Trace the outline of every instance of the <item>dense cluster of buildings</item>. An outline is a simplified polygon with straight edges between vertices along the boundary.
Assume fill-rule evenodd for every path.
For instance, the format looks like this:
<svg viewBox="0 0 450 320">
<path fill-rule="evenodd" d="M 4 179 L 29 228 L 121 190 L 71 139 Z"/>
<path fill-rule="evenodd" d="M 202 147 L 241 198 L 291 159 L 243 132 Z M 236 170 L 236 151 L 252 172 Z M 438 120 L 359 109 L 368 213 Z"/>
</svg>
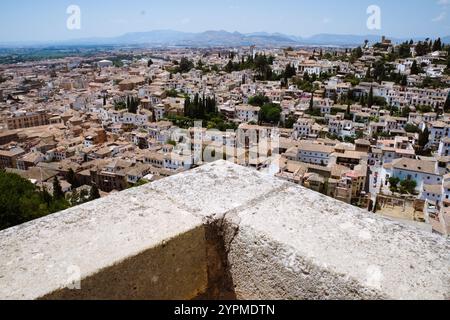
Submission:
<svg viewBox="0 0 450 320">
<path fill-rule="evenodd" d="M 65 191 L 95 185 L 104 193 L 120 191 L 144 181 L 152 181 L 188 170 L 208 160 L 225 158 L 239 164 L 270 172 L 277 176 L 343 201 L 374 211 L 381 210 L 379 197 L 397 199 L 405 197 L 393 189 L 393 180 L 415 182 L 407 194 L 421 213 L 420 220 L 429 223 L 436 232 L 448 235 L 450 228 L 450 115 L 445 113 L 450 91 L 449 71 L 439 61 L 447 59 L 447 51 L 432 52 L 427 55 L 395 60 L 387 64 L 407 82 L 367 80 L 367 74 L 383 52 L 394 53 L 396 46 L 373 47 L 366 45 L 357 59 L 350 59 L 354 53 L 350 50 L 325 52 L 321 49 L 260 49 L 258 53 L 274 57 L 272 68 L 273 74 L 281 74 L 289 64 L 297 73 L 285 83 L 279 80 L 259 81 L 251 69 L 229 72 L 223 70 L 230 60 L 237 63 L 255 54 L 255 48 L 211 49 L 136 50 L 128 54 L 134 58 L 122 61 L 119 68 L 106 56 L 100 55 L 94 58 L 73 58 L 0 66 L 3 81 L 0 85 L 0 168 L 23 176 L 39 186 L 50 185 L 54 177 L 58 177 Z M 186 100 L 193 101 L 196 96 L 214 98 L 218 116 L 228 123 L 232 123 L 238 130 L 222 132 L 192 125 L 182 126 L 177 120 L 186 118 Z M 262 106 L 249 104 L 250 98 L 261 95 L 280 110 L 278 125 L 261 122 Z M 193 62 L 194 67 L 183 73 L 173 71 L 183 58 Z M 313 77 L 313 91 L 301 89 L 306 77 Z M 439 88 L 421 85 L 427 78 L 445 84 Z M 421 65 L 420 74 L 411 74 L 413 64 Z M 133 111 L 133 101 L 139 101 Z"/>
</svg>

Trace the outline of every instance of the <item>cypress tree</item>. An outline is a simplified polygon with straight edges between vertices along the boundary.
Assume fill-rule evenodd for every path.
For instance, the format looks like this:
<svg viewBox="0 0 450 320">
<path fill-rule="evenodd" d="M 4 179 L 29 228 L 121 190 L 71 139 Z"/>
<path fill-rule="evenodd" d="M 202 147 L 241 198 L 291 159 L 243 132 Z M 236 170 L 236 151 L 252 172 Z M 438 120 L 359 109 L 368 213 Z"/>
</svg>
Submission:
<svg viewBox="0 0 450 320">
<path fill-rule="evenodd" d="M 429 141 L 429 133 L 430 135 L 428 128 L 426 127 L 423 132 L 422 131 L 419 135 L 419 138 L 418 143 L 421 148 L 425 148 Z"/>
<path fill-rule="evenodd" d="M 52 197 L 49 193 L 46 187 L 44 186 L 41 192 L 41 196 L 43 200 L 47 205 L 48 207 L 50 206 L 52 201 Z"/>
<path fill-rule="evenodd" d="M 373 91 L 373 87 L 370 88 L 368 99 L 367 102 L 368 107 L 371 108 L 373 106 L 374 100 Z"/>
<path fill-rule="evenodd" d="M 444 110 L 445 112 L 449 112 L 450 110 L 450 93 L 447 97 L 447 98 L 444 105 Z"/>
<path fill-rule="evenodd" d="M 53 195 L 55 199 L 60 199 L 64 198 L 64 193 L 62 189 L 61 185 L 57 177 L 55 175 L 53 182 Z"/>
<path fill-rule="evenodd" d="M 418 65 L 417 66 L 417 61 L 414 60 L 414 61 L 411 67 L 411 73 L 412 75 L 416 75 L 419 74 L 419 70 L 420 72 Z"/>
<path fill-rule="evenodd" d="M 70 168 L 67 174 L 67 182 L 71 184 L 73 188 L 74 187 L 77 187 L 77 184 L 74 170 L 71 168 Z"/>
<path fill-rule="evenodd" d="M 400 85 L 401 84 L 403 86 L 407 86 L 407 79 L 406 75 L 403 75 L 401 79 Z"/>
<path fill-rule="evenodd" d="M 360 105 L 363 106 L 365 105 L 365 96 L 363 93 L 360 98 Z"/>
<path fill-rule="evenodd" d="M 200 94 L 196 93 L 194 99 L 194 105 L 197 106 L 198 106 L 199 102 L 199 95 Z"/>
<path fill-rule="evenodd" d="M 371 77 L 371 67 L 369 66 L 367 70 L 365 78 L 368 79 L 372 78 Z"/>
<path fill-rule="evenodd" d="M 190 98 L 188 97 L 186 97 L 184 105 L 184 116 L 186 117 L 190 116 Z"/>
<path fill-rule="evenodd" d="M 314 94 L 315 93 L 311 92 L 311 98 L 309 107 L 309 111 L 312 113 L 313 112 L 314 102 Z"/>
<path fill-rule="evenodd" d="M 90 193 L 89 200 L 92 201 L 100 198 L 100 193 L 98 188 L 97 185 L 94 184 L 91 188 Z"/>
</svg>

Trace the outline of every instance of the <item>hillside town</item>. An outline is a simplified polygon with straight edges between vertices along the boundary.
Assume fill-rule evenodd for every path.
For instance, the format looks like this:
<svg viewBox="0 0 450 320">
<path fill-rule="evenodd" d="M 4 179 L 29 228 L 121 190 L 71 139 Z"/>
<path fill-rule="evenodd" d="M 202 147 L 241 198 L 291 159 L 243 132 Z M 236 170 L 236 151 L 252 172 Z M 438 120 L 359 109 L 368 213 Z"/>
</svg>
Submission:
<svg viewBox="0 0 450 320">
<path fill-rule="evenodd" d="M 116 192 L 174 175 L 212 161 L 223 159 L 273 175 L 358 207 L 447 236 L 450 231 L 450 47 L 437 39 L 396 44 L 384 37 L 377 43 L 366 42 L 355 48 L 307 47 L 269 48 L 255 47 L 191 49 L 185 48 L 113 50 L 99 53 L 92 57 L 73 57 L 0 65 L 0 170 L 20 176 L 51 195 L 64 197 L 65 206 L 73 206 Z"/>
</svg>

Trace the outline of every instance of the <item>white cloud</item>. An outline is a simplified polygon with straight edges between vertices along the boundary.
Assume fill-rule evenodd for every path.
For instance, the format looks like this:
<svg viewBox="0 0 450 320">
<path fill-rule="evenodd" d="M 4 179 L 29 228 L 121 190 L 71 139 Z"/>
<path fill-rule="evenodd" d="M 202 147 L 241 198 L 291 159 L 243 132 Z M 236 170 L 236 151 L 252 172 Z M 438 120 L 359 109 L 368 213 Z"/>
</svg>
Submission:
<svg viewBox="0 0 450 320">
<path fill-rule="evenodd" d="M 438 22 L 442 21 L 446 18 L 447 14 L 447 9 L 450 5 L 450 0 L 438 0 L 437 3 L 439 5 L 443 7 L 441 8 L 442 12 L 439 15 L 432 19 L 432 22 Z"/>
<path fill-rule="evenodd" d="M 432 19 L 433 22 L 439 22 L 445 19 L 446 15 L 446 12 L 441 12 L 438 16 Z M 443 1 L 450 1 L 448 0 L 440 0 Z"/>
<path fill-rule="evenodd" d="M 331 21 L 331 19 L 330 19 L 326 17 L 322 20 L 323 24 L 329 24 Z"/>
</svg>

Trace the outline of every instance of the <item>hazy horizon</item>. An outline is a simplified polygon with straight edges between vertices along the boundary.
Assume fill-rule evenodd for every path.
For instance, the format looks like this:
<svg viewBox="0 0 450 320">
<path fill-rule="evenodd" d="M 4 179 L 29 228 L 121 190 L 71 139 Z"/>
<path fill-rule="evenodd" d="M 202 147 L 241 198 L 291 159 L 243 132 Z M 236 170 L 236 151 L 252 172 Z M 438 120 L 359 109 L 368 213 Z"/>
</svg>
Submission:
<svg viewBox="0 0 450 320">
<path fill-rule="evenodd" d="M 391 35 L 382 33 L 350 34 L 341 34 L 329 32 L 327 33 L 319 33 L 308 36 L 302 36 L 278 32 L 256 31 L 246 33 L 235 30 L 235 31 L 210 29 L 197 32 L 190 32 L 171 29 L 156 29 L 152 30 L 132 31 L 121 34 L 105 37 L 98 36 L 90 37 L 86 37 L 58 40 L 34 40 L 2 41 L 0 38 L 0 45 L 9 45 L 7 44 L 22 46 L 44 45 L 61 44 L 61 45 L 75 43 L 79 41 L 88 40 L 102 39 L 104 40 L 117 38 L 127 34 L 144 33 L 162 31 L 170 31 L 183 33 L 190 33 L 197 34 L 205 32 L 218 32 L 225 31 L 223 32 L 233 33 L 237 32 L 243 35 L 264 33 L 271 34 L 280 34 L 288 36 L 295 36 L 300 37 L 306 40 L 311 37 L 329 34 L 339 36 L 352 36 L 359 37 L 372 36 L 379 37 L 386 36 L 387 38 L 404 39 L 406 40 L 414 38 L 425 38 L 429 36 L 425 35 L 418 35 L 402 37 L 391 37 Z M 441 38 L 450 36 L 450 35 L 445 35 L 435 36 Z"/>
<path fill-rule="evenodd" d="M 231 0 L 216 2 L 201 0 L 185 1 L 173 0 L 166 4 L 154 1 L 132 0 L 125 2 L 114 2 L 103 0 L 92 1 L 82 0 L 61 1 L 43 0 L 39 1 L 25 0 L 17 0 L 12 2 L 1 1 L 0 6 L 0 43 L 33 42 L 56 42 L 92 38 L 108 38 L 120 36 L 127 33 L 142 32 L 157 30 L 173 30 L 196 33 L 212 30 L 225 30 L 229 32 L 250 33 L 258 32 L 277 33 L 305 37 L 318 34 L 363 35 L 385 35 L 397 38 L 426 37 L 444 37 L 450 35 L 450 23 L 447 11 L 450 6 L 450 0 L 413 0 L 406 3 L 401 0 L 351 0 L 341 1 L 325 0 L 321 1 L 267 0 L 259 1 L 255 0 L 239 1 Z M 381 10 L 381 30 L 369 30 L 366 24 L 368 17 L 367 8 L 371 5 L 377 5 Z M 81 29 L 69 30 L 66 23 L 69 16 L 66 9 L 71 5 L 77 5 L 81 10 Z"/>
</svg>

